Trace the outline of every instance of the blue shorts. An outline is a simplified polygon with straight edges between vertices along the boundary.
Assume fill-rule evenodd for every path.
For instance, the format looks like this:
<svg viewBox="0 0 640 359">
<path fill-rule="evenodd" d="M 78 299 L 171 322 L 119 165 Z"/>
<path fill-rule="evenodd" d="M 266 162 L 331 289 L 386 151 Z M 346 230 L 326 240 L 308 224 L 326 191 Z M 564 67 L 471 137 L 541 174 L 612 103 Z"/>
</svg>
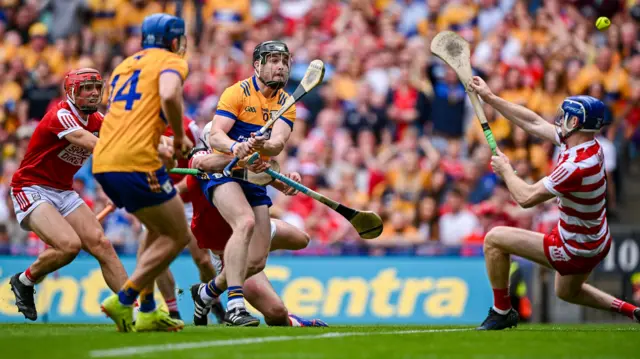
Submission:
<svg viewBox="0 0 640 359">
<path fill-rule="evenodd" d="M 173 198 L 177 193 L 170 178 L 164 166 L 158 170 L 151 172 L 107 172 L 93 174 L 102 187 L 104 192 L 113 202 L 119 208 L 124 207 L 129 213 L 133 213 L 142 208 L 149 207 L 161 204 Z"/>
<path fill-rule="evenodd" d="M 240 185 L 251 207 L 256 207 L 264 205 L 271 207 L 272 203 L 271 199 L 267 194 L 266 187 L 257 185 L 249 182 L 229 177 L 225 177 L 220 175 L 208 180 L 203 180 L 199 179 L 201 188 L 207 199 L 212 204 L 212 194 L 214 188 L 222 184 L 230 182 L 235 182 Z"/>
</svg>

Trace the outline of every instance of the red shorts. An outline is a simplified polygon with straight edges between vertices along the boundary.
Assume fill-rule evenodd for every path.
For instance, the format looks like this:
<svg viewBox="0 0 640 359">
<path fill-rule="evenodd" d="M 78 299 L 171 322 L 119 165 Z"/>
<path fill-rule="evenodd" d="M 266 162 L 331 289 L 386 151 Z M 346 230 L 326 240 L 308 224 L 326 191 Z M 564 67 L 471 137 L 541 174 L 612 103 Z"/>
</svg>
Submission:
<svg viewBox="0 0 640 359">
<path fill-rule="evenodd" d="M 228 240 L 232 233 L 232 229 L 224 219 L 216 208 L 208 201 L 200 188 L 198 180 L 194 176 L 190 176 L 187 180 L 188 193 L 192 203 L 194 212 L 191 224 L 191 230 L 197 241 L 199 247 L 205 249 L 209 249 L 213 251 L 223 251 Z"/>
<path fill-rule="evenodd" d="M 562 241 L 558 232 L 558 228 L 554 226 L 554 229 L 544 237 L 544 251 L 547 258 L 552 267 L 561 275 L 568 275 L 585 274 L 589 273 L 605 258 L 609 251 L 611 245 L 611 241 L 601 253 L 593 257 L 583 257 L 574 255 L 569 252 Z"/>
</svg>

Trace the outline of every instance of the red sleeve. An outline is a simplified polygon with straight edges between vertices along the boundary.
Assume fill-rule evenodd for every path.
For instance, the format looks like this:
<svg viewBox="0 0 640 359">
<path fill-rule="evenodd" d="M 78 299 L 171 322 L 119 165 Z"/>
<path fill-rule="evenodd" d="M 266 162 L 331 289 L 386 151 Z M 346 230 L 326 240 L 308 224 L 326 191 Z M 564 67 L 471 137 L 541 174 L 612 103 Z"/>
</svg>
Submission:
<svg viewBox="0 0 640 359">
<path fill-rule="evenodd" d="M 46 117 L 45 121 L 48 121 L 47 125 L 49 130 L 56 135 L 60 139 L 68 134 L 78 130 L 81 130 L 82 128 L 78 123 L 73 114 L 67 109 L 62 108 L 54 112 L 49 112 Z"/>
<path fill-rule="evenodd" d="M 192 142 L 195 146 L 196 145 L 198 144 L 196 142 L 199 137 L 199 129 L 196 123 L 192 120 L 187 117 L 185 117 L 183 122 L 184 126 L 184 131 L 187 136 Z"/>
<path fill-rule="evenodd" d="M 574 163 L 566 161 L 560 165 L 548 176 L 543 178 L 543 184 L 549 191 L 557 196 L 561 196 L 565 194 L 579 190 L 582 183 L 582 177 L 577 165 Z"/>
</svg>

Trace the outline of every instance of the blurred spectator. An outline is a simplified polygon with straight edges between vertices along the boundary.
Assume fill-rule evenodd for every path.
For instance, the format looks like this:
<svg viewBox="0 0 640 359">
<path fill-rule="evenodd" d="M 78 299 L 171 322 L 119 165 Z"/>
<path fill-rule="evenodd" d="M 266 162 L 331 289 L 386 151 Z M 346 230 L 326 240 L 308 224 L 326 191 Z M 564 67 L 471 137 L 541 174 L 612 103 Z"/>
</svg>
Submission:
<svg viewBox="0 0 640 359">
<path fill-rule="evenodd" d="M 479 224 L 478 219 L 472 212 L 465 208 L 465 197 L 463 192 L 459 188 L 455 188 L 448 192 L 447 199 L 447 204 L 450 210 L 439 218 L 439 226 L 440 240 L 444 246 L 461 246 L 464 238 L 472 233 Z"/>
<path fill-rule="evenodd" d="M 525 105 L 552 123 L 562 100 L 569 94 L 588 94 L 604 99 L 614 124 L 598 137 L 603 147 L 609 182 L 608 202 L 611 214 L 625 203 L 619 193 L 629 167 L 634 168 L 640 142 L 640 6 L 637 1 L 407 0 L 191 0 L 162 1 L 146 0 L 76 0 L 18 1 L 4 0 L 0 9 L 0 140 L 3 184 L 9 179 L 22 158 L 35 124 L 51 104 L 64 99 L 60 79 L 70 68 L 92 66 L 102 72 L 105 79 L 124 58 L 140 50 L 140 24 L 145 15 L 162 11 L 183 16 L 187 26 L 189 75 L 184 84 L 184 110 L 202 129 L 211 118 L 224 88 L 255 73 L 249 61 L 256 43 L 272 39 L 285 40 L 292 52 L 292 72 L 285 90 L 294 91 L 312 59 L 322 59 L 326 66 L 325 80 L 298 104 L 295 127 L 284 152 L 277 157 L 283 172 L 300 171 L 304 184 L 355 208 L 380 213 L 386 226 L 381 241 L 361 241 L 348 222 L 327 207 L 303 195 L 289 197 L 270 190 L 274 198 L 272 214 L 309 232 L 313 241 L 302 254 L 431 254 L 456 252 L 455 248 L 480 245 L 487 231 L 497 225 L 511 225 L 548 232 L 558 218 L 557 206 L 547 203 L 525 211 L 516 206 L 488 166 L 491 154 L 466 92 L 454 71 L 428 52 L 431 38 L 441 30 L 454 30 L 469 40 L 474 74 L 484 77 L 497 95 Z M 497 142 L 524 181 L 533 182 L 547 175 L 557 158 L 557 149 L 514 126 L 488 105 L 483 108 Z M 142 230 L 134 218 L 119 210 L 104 219 L 105 232 L 121 252 L 134 253 Z M 35 253 L 43 248 L 36 237 L 19 231 L 11 219 L 11 207 L 0 205 L 0 252 L 9 237 L 13 253 Z M 92 179 L 89 160 L 78 174 L 75 185 L 96 212 L 105 207 L 107 199 Z M 610 16 L 613 25 L 604 33 L 592 26 L 597 16 Z M 108 79 L 101 110 L 105 110 L 109 89 Z M 8 189 L 0 187 L 4 200 Z"/>
<path fill-rule="evenodd" d="M 45 61 L 39 61 L 36 66 L 25 86 L 19 111 L 21 123 L 25 123 L 28 121 L 40 121 L 44 116 L 48 106 L 54 99 L 59 97 L 61 93 L 61 85 L 58 78 L 54 77 L 50 70 L 49 64 Z"/>
<path fill-rule="evenodd" d="M 86 16 L 89 10 L 87 0 L 46 0 L 41 2 L 39 11 L 51 11 L 52 15 L 51 22 L 53 25 L 50 36 L 54 41 L 58 39 L 65 38 L 74 35 L 79 35 Z"/>
</svg>

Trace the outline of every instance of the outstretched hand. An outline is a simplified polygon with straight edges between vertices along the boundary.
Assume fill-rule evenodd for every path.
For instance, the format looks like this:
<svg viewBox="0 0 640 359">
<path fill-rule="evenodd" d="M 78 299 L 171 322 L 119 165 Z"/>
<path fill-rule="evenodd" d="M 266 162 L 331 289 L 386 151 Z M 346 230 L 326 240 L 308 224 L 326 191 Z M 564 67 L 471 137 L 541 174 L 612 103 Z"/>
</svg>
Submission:
<svg viewBox="0 0 640 359">
<path fill-rule="evenodd" d="M 486 83 L 482 78 L 478 76 L 474 76 L 468 85 L 470 87 L 481 97 L 483 101 L 486 101 L 489 97 L 493 95 L 492 91 Z"/>
<path fill-rule="evenodd" d="M 504 178 L 504 174 L 510 172 L 514 172 L 514 171 L 507 156 L 501 152 L 499 148 L 496 148 L 497 155 L 491 157 L 491 165 L 493 169 L 494 173 L 496 173 L 500 178 Z"/>
</svg>

